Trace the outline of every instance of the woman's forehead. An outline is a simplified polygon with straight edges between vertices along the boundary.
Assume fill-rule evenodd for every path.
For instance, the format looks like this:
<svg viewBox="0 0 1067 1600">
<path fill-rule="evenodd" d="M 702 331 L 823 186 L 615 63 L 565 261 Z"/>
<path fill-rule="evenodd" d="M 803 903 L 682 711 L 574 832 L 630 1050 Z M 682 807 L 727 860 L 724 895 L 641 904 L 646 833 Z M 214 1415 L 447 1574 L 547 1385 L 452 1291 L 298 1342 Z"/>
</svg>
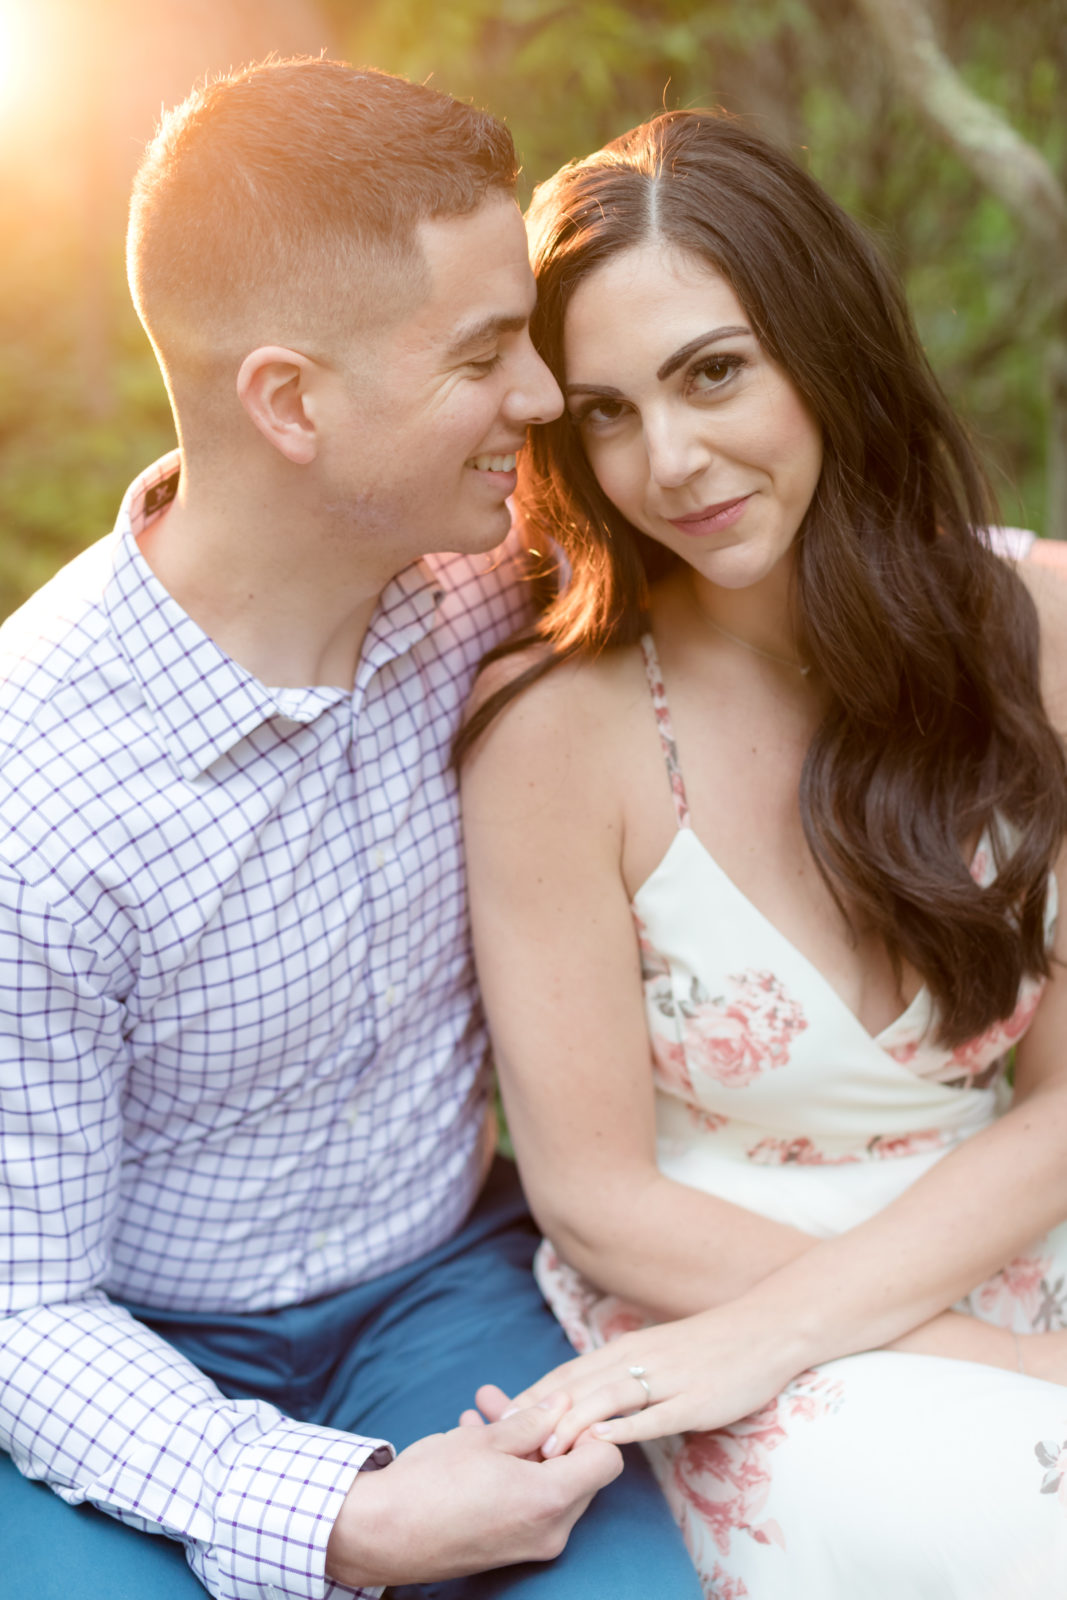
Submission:
<svg viewBox="0 0 1067 1600">
<path fill-rule="evenodd" d="M 656 366 L 681 344 L 717 328 L 733 336 L 751 331 L 749 321 L 729 282 L 711 264 L 664 241 L 653 240 L 619 253 L 590 273 L 572 294 L 565 316 L 564 329 L 568 374 L 575 363 L 613 364 L 639 351 Z"/>
</svg>

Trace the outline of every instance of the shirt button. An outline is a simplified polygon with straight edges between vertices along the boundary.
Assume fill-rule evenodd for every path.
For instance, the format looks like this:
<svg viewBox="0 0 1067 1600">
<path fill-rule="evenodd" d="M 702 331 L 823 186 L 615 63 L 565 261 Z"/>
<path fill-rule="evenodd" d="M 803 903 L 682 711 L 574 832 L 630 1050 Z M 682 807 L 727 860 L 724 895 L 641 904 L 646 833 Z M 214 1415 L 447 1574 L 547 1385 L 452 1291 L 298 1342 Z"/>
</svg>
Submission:
<svg viewBox="0 0 1067 1600">
<path fill-rule="evenodd" d="M 396 998 L 394 986 L 390 984 L 385 991 L 384 999 L 387 1006 L 392 1006 Z"/>
<path fill-rule="evenodd" d="M 314 1237 L 313 1242 L 313 1246 L 316 1251 L 321 1251 L 325 1249 L 329 1241 L 328 1234 L 324 1231 L 320 1231 Z"/>
<path fill-rule="evenodd" d="M 359 1122 L 361 1115 L 360 1109 L 358 1103 L 352 1102 L 347 1108 L 345 1112 L 346 1119 L 350 1126 L 355 1127 Z"/>
<path fill-rule="evenodd" d="M 380 870 L 386 865 L 387 857 L 385 850 L 379 847 L 375 850 L 374 857 L 375 864 Z"/>
</svg>

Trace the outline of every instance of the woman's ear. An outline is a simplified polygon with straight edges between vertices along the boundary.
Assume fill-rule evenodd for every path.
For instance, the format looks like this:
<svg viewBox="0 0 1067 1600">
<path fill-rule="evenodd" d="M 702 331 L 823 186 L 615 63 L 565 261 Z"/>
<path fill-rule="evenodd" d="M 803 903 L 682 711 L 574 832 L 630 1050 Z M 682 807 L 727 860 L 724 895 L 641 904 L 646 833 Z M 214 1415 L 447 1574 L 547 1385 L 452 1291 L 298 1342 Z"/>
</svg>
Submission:
<svg viewBox="0 0 1067 1600">
<path fill-rule="evenodd" d="M 315 459 L 319 447 L 313 405 L 309 403 L 310 393 L 319 374 L 317 363 L 307 356 L 286 347 L 265 346 L 255 349 L 244 358 L 237 376 L 236 389 L 240 403 L 256 428 L 287 460 L 296 465 L 307 465 Z"/>
</svg>

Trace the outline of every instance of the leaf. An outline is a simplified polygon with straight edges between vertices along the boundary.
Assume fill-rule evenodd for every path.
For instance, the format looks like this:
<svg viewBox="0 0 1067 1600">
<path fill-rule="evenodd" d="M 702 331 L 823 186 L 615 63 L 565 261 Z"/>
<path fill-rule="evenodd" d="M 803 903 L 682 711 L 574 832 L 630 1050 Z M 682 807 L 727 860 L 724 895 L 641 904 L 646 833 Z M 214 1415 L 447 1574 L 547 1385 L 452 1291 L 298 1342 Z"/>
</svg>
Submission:
<svg viewBox="0 0 1067 1600">
<path fill-rule="evenodd" d="M 1040 1464 L 1046 1467 L 1055 1467 L 1058 1463 L 1060 1448 L 1054 1441 L 1041 1441 L 1035 1447 L 1035 1454 Z"/>
<path fill-rule="evenodd" d="M 1057 1472 L 1048 1472 L 1043 1481 L 1039 1492 L 1042 1494 L 1051 1494 L 1056 1492 L 1059 1488 L 1062 1478 L 1062 1474 Z"/>
</svg>

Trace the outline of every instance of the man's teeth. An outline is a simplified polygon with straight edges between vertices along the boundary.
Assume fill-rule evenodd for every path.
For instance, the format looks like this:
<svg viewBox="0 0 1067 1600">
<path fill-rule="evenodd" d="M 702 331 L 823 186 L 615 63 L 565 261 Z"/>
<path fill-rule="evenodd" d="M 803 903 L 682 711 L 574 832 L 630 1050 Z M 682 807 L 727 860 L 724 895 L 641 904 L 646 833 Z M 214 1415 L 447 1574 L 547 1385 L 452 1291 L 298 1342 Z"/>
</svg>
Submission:
<svg viewBox="0 0 1067 1600">
<path fill-rule="evenodd" d="M 516 454 L 512 453 L 508 455 L 483 455 L 473 458 L 472 464 L 475 469 L 482 471 L 511 472 L 516 467 Z"/>
</svg>

